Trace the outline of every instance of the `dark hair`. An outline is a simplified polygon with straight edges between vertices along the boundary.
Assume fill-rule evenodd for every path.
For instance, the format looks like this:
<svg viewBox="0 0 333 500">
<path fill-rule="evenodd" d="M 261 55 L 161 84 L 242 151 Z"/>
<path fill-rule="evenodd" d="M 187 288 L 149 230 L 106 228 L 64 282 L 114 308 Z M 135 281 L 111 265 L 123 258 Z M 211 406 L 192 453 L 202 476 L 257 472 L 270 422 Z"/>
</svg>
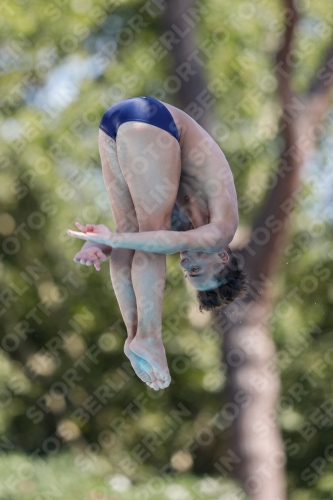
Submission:
<svg viewBox="0 0 333 500">
<path fill-rule="evenodd" d="M 200 312 L 209 311 L 222 306 L 227 306 L 237 299 L 245 296 L 248 290 L 248 276 L 240 267 L 240 263 L 237 257 L 231 251 L 230 247 L 226 247 L 229 255 L 229 260 L 227 264 L 220 273 L 214 276 L 221 284 L 216 288 L 203 291 L 197 291 L 197 297 L 199 304 L 199 308 Z"/>
</svg>

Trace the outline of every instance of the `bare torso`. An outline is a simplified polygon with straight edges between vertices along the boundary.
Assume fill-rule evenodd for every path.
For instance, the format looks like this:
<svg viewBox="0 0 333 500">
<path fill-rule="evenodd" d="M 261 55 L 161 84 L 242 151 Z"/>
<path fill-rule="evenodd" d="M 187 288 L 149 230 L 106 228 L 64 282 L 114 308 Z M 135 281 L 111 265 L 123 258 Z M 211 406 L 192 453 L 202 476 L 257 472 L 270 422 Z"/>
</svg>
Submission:
<svg viewBox="0 0 333 500">
<path fill-rule="evenodd" d="M 167 103 L 163 103 L 173 116 L 180 135 L 179 141 L 181 149 L 181 174 L 176 203 L 180 211 L 188 216 L 194 229 L 210 222 L 217 222 L 222 220 L 229 223 L 236 230 L 238 223 L 238 215 L 237 196 L 232 173 L 225 156 L 218 145 L 209 134 L 188 115 L 179 109 Z"/>
</svg>

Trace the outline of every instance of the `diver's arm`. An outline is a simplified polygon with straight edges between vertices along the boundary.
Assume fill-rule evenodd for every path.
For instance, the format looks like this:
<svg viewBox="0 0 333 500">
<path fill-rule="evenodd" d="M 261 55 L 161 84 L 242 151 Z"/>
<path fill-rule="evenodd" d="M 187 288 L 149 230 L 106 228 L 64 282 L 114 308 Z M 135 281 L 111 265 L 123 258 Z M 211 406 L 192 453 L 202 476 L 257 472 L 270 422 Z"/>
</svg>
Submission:
<svg viewBox="0 0 333 500">
<path fill-rule="evenodd" d="M 219 223 L 211 223 L 192 230 L 178 232 L 163 230 L 141 232 L 129 233 L 112 233 L 106 226 L 100 225 L 99 226 L 89 225 L 89 232 L 77 232 L 70 230 L 67 231 L 68 234 L 75 237 L 104 244 L 116 248 L 124 248 L 149 252 L 167 254 L 171 254 L 186 250 L 201 251 L 209 253 L 216 252 L 231 242 L 234 235 L 227 224 L 221 222 Z"/>
</svg>

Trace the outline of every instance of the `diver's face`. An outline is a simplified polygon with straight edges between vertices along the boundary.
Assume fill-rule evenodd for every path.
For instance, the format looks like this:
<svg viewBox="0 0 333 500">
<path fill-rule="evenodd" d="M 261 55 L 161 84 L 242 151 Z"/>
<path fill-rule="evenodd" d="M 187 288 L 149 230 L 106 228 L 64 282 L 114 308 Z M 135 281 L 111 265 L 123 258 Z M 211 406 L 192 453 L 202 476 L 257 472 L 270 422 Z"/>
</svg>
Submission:
<svg viewBox="0 0 333 500">
<path fill-rule="evenodd" d="M 193 287 L 201 291 L 215 288 L 218 284 L 216 280 L 213 276 L 217 274 L 224 269 L 229 260 L 229 256 L 225 247 L 218 253 L 212 253 L 189 251 L 184 251 L 180 252 L 180 265 L 186 272 L 185 277 Z"/>
</svg>

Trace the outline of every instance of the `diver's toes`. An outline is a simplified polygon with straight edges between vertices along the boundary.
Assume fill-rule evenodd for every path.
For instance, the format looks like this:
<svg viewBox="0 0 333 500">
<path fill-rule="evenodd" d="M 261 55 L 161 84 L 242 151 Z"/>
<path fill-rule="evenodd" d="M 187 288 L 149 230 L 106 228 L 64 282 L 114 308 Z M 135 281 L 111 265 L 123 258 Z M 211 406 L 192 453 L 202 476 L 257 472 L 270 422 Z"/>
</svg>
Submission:
<svg viewBox="0 0 333 500">
<path fill-rule="evenodd" d="M 157 379 L 155 374 L 154 371 L 149 371 L 148 374 L 149 377 L 151 382 L 155 382 Z"/>
<path fill-rule="evenodd" d="M 159 390 L 159 386 L 157 380 L 153 382 L 152 382 L 150 386 L 152 388 L 157 391 Z"/>
<path fill-rule="evenodd" d="M 160 389 L 163 389 L 164 387 L 164 381 L 160 379 L 157 379 L 157 382 Z"/>
</svg>

